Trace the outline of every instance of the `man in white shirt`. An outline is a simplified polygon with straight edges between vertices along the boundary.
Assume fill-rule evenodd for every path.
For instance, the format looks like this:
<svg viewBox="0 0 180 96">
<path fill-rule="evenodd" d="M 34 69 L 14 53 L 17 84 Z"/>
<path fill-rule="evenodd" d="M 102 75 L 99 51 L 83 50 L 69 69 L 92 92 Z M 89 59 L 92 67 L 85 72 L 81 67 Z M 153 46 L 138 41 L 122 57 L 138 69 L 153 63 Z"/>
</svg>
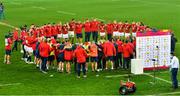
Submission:
<svg viewBox="0 0 180 96">
<path fill-rule="evenodd" d="M 171 53 L 171 61 L 169 67 L 170 67 L 172 78 L 171 76 L 172 80 L 173 88 L 176 89 L 178 88 L 178 84 L 177 75 L 179 67 L 179 60 L 175 55 L 174 53 Z"/>
</svg>

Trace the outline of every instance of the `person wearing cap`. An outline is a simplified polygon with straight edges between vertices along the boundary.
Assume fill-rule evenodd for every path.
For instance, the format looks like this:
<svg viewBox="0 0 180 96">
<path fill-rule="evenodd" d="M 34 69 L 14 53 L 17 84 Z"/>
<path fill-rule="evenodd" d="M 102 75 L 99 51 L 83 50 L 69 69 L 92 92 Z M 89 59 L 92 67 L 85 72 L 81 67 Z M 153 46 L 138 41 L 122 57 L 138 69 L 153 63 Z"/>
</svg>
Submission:
<svg viewBox="0 0 180 96">
<path fill-rule="evenodd" d="M 178 88 L 178 84 L 177 75 L 179 67 L 179 60 L 175 55 L 174 53 L 171 53 L 171 61 L 169 65 L 170 70 L 171 74 L 172 84 L 173 88 L 176 89 Z"/>
</svg>

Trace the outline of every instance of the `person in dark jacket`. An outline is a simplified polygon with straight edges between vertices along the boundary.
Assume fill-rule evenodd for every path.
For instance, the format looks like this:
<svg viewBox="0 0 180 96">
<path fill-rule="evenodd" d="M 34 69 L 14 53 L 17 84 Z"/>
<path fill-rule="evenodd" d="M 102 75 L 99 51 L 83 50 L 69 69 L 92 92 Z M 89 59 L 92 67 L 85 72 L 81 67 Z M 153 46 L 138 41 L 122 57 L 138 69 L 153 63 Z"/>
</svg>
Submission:
<svg viewBox="0 0 180 96">
<path fill-rule="evenodd" d="M 171 36 L 171 52 L 174 53 L 175 49 L 175 44 L 176 46 L 177 39 L 174 35 L 174 33 L 172 33 Z"/>
</svg>

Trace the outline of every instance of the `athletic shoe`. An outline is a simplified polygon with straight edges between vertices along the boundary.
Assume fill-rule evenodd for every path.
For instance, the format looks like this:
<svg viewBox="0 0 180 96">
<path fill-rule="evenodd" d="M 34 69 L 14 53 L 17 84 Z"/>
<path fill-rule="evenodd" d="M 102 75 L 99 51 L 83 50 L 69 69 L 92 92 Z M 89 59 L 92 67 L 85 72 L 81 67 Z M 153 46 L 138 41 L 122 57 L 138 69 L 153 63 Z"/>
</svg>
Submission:
<svg viewBox="0 0 180 96">
<path fill-rule="evenodd" d="M 21 58 L 21 60 L 24 60 L 24 58 Z"/>
<path fill-rule="evenodd" d="M 23 49 L 22 51 L 21 49 L 20 53 L 24 53 Z"/>
<path fill-rule="evenodd" d="M 27 64 L 33 64 L 35 62 L 30 62 Z"/>
<path fill-rule="evenodd" d="M 6 62 L 6 60 L 4 60 L 4 65 Z"/>
<path fill-rule="evenodd" d="M 80 77 L 81 76 L 77 76 L 78 80 Z"/>
<path fill-rule="evenodd" d="M 83 75 L 84 78 L 88 77 L 86 76 L 88 75 Z"/>
<path fill-rule="evenodd" d="M 41 71 L 42 73 L 47 74 L 47 72 L 45 71 Z"/>
</svg>

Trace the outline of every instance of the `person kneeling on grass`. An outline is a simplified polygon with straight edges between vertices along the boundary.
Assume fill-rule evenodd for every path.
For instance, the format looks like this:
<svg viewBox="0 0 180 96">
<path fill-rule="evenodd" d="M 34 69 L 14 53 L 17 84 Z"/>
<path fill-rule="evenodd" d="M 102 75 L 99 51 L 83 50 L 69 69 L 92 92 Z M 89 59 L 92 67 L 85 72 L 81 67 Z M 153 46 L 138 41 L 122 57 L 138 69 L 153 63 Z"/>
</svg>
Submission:
<svg viewBox="0 0 180 96">
<path fill-rule="evenodd" d="M 87 54 L 86 51 L 81 47 L 83 46 L 78 45 L 74 52 L 74 57 L 78 58 L 77 59 L 78 67 L 78 74 L 77 78 L 80 78 L 80 74 L 81 68 L 82 66 L 83 74 L 84 76 L 82 77 L 86 78 L 87 76 L 86 75 L 86 71 L 85 67 Z"/>
<path fill-rule="evenodd" d="M 12 41 L 10 37 L 11 36 L 6 35 L 5 38 L 5 52 L 4 63 L 6 64 L 10 64 L 10 60 L 11 50 Z"/>
</svg>

